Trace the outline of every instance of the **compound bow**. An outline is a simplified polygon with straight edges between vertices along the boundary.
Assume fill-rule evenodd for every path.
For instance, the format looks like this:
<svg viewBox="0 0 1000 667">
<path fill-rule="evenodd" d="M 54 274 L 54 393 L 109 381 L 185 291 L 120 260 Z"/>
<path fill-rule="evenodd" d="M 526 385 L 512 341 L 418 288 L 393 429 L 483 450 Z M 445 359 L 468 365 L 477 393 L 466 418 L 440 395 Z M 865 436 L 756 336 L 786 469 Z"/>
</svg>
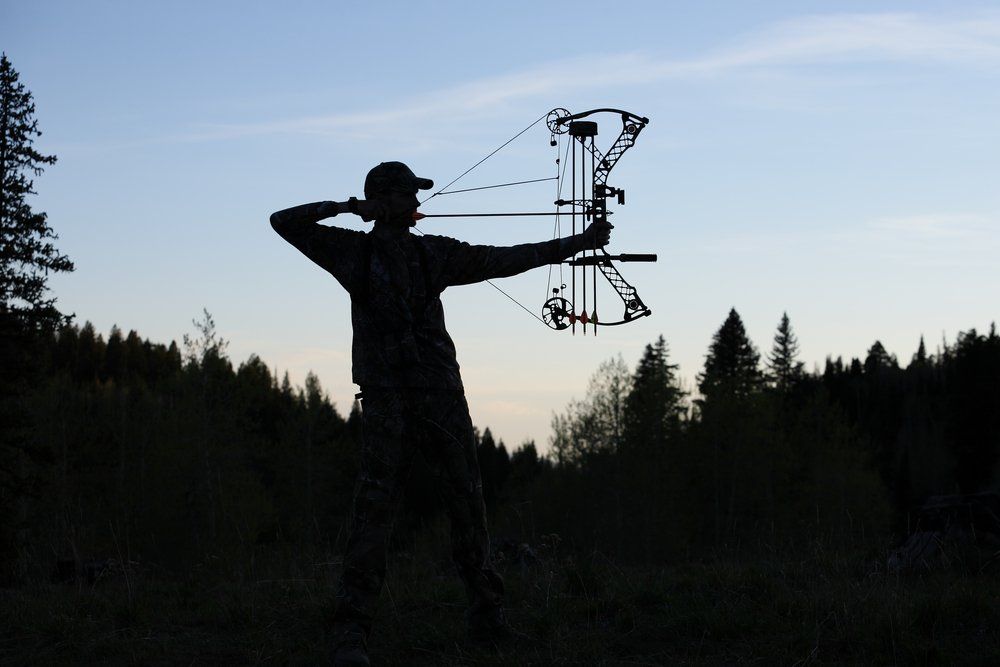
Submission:
<svg viewBox="0 0 1000 667">
<path fill-rule="evenodd" d="M 560 216 L 570 215 L 572 222 L 572 233 L 582 232 L 588 222 L 608 222 L 607 199 L 615 197 L 619 205 L 625 205 L 625 190 L 607 185 L 608 175 L 648 123 L 648 119 L 619 109 L 601 108 L 573 114 L 562 108 L 556 108 L 540 118 L 428 198 L 449 194 L 551 180 L 557 180 L 557 199 L 555 212 L 531 213 L 443 214 L 431 215 L 416 213 L 415 219 L 438 217 L 483 217 L 529 215 L 556 215 L 556 236 L 560 233 Z M 611 254 L 596 246 L 561 262 L 571 267 L 570 287 L 564 282 L 560 265 L 559 287 L 552 287 L 552 267 L 540 318 L 489 280 L 491 285 L 554 330 L 576 329 L 578 322 L 586 334 L 587 324 L 592 325 L 595 335 L 599 326 L 618 326 L 652 314 L 635 289 L 618 271 L 614 262 L 655 262 L 656 254 Z M 524 181 L 450 191 L 451 186 L 544 118 L 550 133 L 550 145 L 557 148 L 557 177 Z M 599 270 L 625 305 L 621 319 L 609 322 L 599 318 L 597 310 L 597 274 Z M 584 119 L 600 113 L 618 114 L 623 124 L 618 137 L 607 151 L 602 153 L 596 146 L 598 127 L 596 121 Z M 570 199 L 562 199 L 567 166 L 570 166 Z M 563 134 L 569 137 L 564 154 L 561 148 Z M 577 310 L 578 277 L 582 307 Z M 589 291 L 587 283 L 587 267 L 591 273 Z"/>
</svg>

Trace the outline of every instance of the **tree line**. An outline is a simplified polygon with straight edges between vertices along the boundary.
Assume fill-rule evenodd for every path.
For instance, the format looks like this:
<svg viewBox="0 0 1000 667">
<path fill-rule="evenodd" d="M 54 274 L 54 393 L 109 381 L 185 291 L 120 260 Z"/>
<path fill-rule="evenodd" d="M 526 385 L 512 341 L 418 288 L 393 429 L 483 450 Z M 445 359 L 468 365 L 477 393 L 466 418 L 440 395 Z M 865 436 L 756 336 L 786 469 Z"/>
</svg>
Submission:
<svg viewBox="0 0 1000 667">
<path fill-rule="evenodd" d="M 21 485 L 7 488 L 16 520 L 3 524 L 6 562 L 43 576 L 55 560 L 81 560 L 125 554 L 129 559 L 182 569 L 209 559 L 232 565 L 251 558 L 260 545 L 283 545 L 328 554 L 338 552 L 352 496 L 361 445 L 361 411 L 356 401 L 345 416 L 337 409 L 312 373 L 301 388 L 292 386 L 287 373 L 280 377 L 255 355 L 235 367 L 208 311 L 180 346 L 159 344 L 113 327 L 106 340 L 91 324 L 65 326 L 42 339 L 36 350 L 37 381 L 24 400 L 30 430 L 23 452 Z M 439 512 L 431 471 L 417 456 L 397 526 L 399 539 L 404 540 Z M 488 427 L 477 439 L 487 501 L 494 508 L 512 465 L 504 442 L 495 441 Z"/>
<path fill-rule="evenodd" d="M 929 356 L 923 340 L 905 368 L 876 340 L 863 359 L 827 358 L 823 371 L 807 372 L 798 357 L 798 343 L 787 315 L 783 315 L 765 360 L 749 338 L 739 315 L 734 308 L 714 335 L 698 378 L 698 396 L 685 396 L 663 337 L 648 346 L 633 372 L 619 359 L 608 360 L 594 375 L 587 396 L 553 419 L 553 467 L 543 472 L 544 481 L 529 490 L 532 506 L 547 530 L 557 531 L 580 546 L 610 551 L 624 559 L 663 561 L 721 550 L 796 548 L 811 542 L 870 542 L 907 531 L 912 511 L 931 495 L 977 492 L 996 488 L 1000 443 L 1000 337 L 992 326 L 986 335 L 971 329 Z"/>
<path fill-rule="evenodd" d="M 542 456 L 532 441 L 511 451 L 487 429 L 477 434 L 477 449 L 494 537 L 536 544 L 552 533 L 576 549 L 598 549 L 624 561 L 665 562 L 725 550 L 793 547 L 818 539 L 855 541 L 888 536 L 905 526 L 907 513 L 930 494 L 982 491 L 995 485 L 1000 438 L 1000 337 L 993 327 L 986 335 L 970 330 L 932 356 L 922 343 L 905 368 L 876 341 L 864 359 L 828 359 L 822 372 L 806 372 L 797 357 L 798 344 L 787 316 L 783 317 L 765 361 L 747 336 L 738 313 L 733 309 L 710 342 L 696 397 L 685 395 L 662 336 L 647 346 L 634 371 L 616 357 L 597 368 L 585 397 L 554 417 L 549 452 Z M 83 559 L 127 553 L 130 559 L 181 569 L 209 561 L 235 567 L 268 545 L 335 555 L 340 547 L 356 474 L 362 435 L 359 405 L 341 413 L 311 373 L 299 388 L 254 356 L 234 367 L 207 311 L 181 346 L 155 343 L 113 327 L 106 339 L 89 324 L 64 326 L 39 345 L 40 378 L 28 397 L 30 429 L 26 485 L 17 499 L 18 521 L 7 524 L 6 546 L 20 550 L 21 564 L 43 575 L 54 559 Z M 431 473 L 417 456 L 397 521 L 396 546 L 404 549 L 430 523 L 443 520 Z"/>
</svg>

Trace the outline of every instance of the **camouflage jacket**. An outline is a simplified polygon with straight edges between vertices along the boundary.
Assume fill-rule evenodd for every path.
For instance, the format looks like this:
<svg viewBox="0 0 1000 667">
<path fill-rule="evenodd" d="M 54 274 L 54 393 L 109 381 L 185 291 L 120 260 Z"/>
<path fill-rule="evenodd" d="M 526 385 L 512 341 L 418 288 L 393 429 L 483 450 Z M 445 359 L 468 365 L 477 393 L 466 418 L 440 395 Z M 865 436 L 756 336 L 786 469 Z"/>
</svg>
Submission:
<svg viewBox="0 0 1000 667">
<path fill-rule="evenodd" d="M 447 332 L 440 295 L 445 288 L 518 274 L 532 268 L 561 261 L 574 253 L 574 237 L 506 247 L 472 245 L 448 237 L 384 234 L 377 231 L 365 233 L 319 224 L 318 202 L 280 211 L 271 216 L 272 227 L 285 239 L 330 274 L 350 293 L 353 330 L 353 381 L 362 387 L 463 389 L 454 343 Z"/>
</svg>

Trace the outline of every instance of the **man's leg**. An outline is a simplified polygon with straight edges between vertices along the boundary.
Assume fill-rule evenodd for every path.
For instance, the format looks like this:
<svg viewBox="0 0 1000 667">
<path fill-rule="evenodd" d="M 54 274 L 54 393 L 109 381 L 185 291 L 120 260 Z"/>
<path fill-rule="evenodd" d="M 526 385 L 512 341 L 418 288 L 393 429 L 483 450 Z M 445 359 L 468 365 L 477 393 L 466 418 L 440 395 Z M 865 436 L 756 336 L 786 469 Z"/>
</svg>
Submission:
<svg viewBox="0 0 1000 667">
<path fill-rule="evenodd" d="M 355 489 L 346 550 L 343 561 L 343 571 L 337 593 L 333 632 L 335 643 L 362 639 L 366 645 L 380 592 L 385 577 L 387 551 L 394 515 L 413 453 L 413 444 L 404 442 L 404 424 L 401 398 L 397 392 L 365 390 L 362 402 L 363 438 L 359 476 Z"/>
<path fill-rule="evenodd" d="M 480 470 L 477 459 L 475 437 L 465 397 L 461 392 L 432 392 L 422 397 L 423 408 L 419 413 L 421 451 L 441 482 L 438 487 L 451 521 L 452 555 L 460 577 L 465 585 L 470 605 L 468 616 L 471 631 L 483 625 L 492 626 L 503 619 L 502 609 L 504 590 L 503 580 L 492 564 Z"/>
</svg>

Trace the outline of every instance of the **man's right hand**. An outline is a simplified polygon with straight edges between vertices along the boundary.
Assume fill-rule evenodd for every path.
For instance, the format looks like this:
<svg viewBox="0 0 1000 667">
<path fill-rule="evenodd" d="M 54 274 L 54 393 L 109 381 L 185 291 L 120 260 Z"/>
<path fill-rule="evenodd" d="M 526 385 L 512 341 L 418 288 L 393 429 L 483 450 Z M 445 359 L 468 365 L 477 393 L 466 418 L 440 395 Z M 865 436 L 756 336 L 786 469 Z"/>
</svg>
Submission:
<svg viewBox="0 0 1000 667">
<path fill-rule="evenodd" d="M 386 208 L 383 202 L 376 200 L 357 200 L 357 213 L 364 221 L 369 222 L 376 219 L 385 217 L 386 212 Z"/>
</svg>

